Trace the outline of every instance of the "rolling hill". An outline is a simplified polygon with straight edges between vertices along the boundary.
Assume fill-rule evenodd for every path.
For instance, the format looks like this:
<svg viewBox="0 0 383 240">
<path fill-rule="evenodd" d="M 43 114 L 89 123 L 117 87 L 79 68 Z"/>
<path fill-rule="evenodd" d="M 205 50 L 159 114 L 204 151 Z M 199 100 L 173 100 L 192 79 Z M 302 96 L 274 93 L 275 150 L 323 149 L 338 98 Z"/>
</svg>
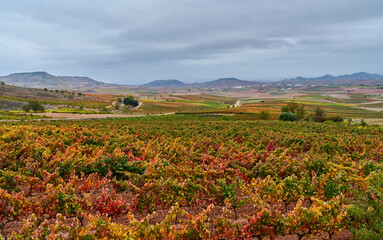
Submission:
<svg viewBox="0 0 383 240">
<path fill-rule="evenodd" d="M 147 83 L 143 85 L 140 86 L 142 87 L 163 87 L 184 88 L 224 88 L 237 87 L 252 86 L 257 84 L 257 82 L 242 80 L 240 80 L 236 78 L 222 78 L 215 80 L 206 82 L 198 83 L 185 83 L 178 80 L 158 80 Z"/>
<path fill-rule="evenodd" d="M 133 87 L 131 86 L 105 83 L 100 81 L 97 81 L 88 77 L 70 76 L 55 76 L 46 72 L 39 72 L 15 73 L 5 76 L 0 76 L 0 81 L 5 82 L 4 84 L 22 87 L 35 88 L 54 90 L 81 90 L 100 89 L 123 88 L 128 89 Z M 256 82 L 241 80 L 234 78 L 221 78 L 216 80 L 200 83 L 185 83 L 175 79 L 161 80 L 157 80 L 141 85 L 134 87 L 175 88 L 224 88 L 237 87 L 252 86 L 257 84 Z"/>
<path fill-rule="evenodd" d="M 356 85 L 365 84 L 383 84 L 383 75 L 377 74 L 371 74 L 364 72 L 355 73 L 350 75 L 346 75 L 334 76 L 328 74 L 323 76 L 314 78 L 310 78 L 298 77 L 281 81 L 281 83 L 293 84 L 316 85 L 337 85 L 358 84 Z"/>
<path fill-rule="evenodd" d="M 187 85 L 183 82 L 178 80 L 172 79 L 168 80 L 157 80 L 141 85 L 141 87 L 184 87 Z"/>
<path fill-rule="evenodd" d="M 21 110 L 21 107 L 29 101 L 32 100 L 36 100 L 45 104 L 49 103 L 54 105 L 73 104 L 77 102 L 83 104 L 87 102 L 91 103 L 98 102 L 106 100 L 90 95 L 79 94 L 78 92 L 70 92 L 62 90 L 46 90 L 35 88 L 30 88 L 8 85 L 0 84 L 0 111 Z"/>
<path fill-rule="evenodd" d="M 27 73 L 15 73 L 5 76 L 0 76 L 0 81 L 2 81 L 9 85 L 17 86 L 21 87 L 38 88 L 46 88 L 52 90 L 59 90 L 64 89 L 68 90 L 75 89 L 95 89 L 113 87 L 119 86 L 115 84 L 110 84 L 98 81 L 87 77 L 69 76 L 55 76 L 50 74 L 46 72 L 29 72 Z"/>
<path fill-rule="evenodd" d="M 35 88 L 54 90 L 67 90 L 90 91 L 101 89 L 126 89 L 126 90 L 134 88 L 228 88 L 252 86 L 259 84 L 259 82 L 242 80 L 235 78 L 222 78 L 210 81 L 199 83 L 185 83 L 175 79 L 161 80 L 157 80 L 141 85 L 132 86 L 117 84 L 110 84 L 95 80 L 88 77 L 70 76 L 55 76 L 45 72 L 31 72 L 27 73 L 15 73 L 5 76 L 0 76 L 0 81 L 5 82 L 5 84 L 22 87 Z M 359 85 L 363 84 L 370 85 L 383 85 L 383 75 L 377 74 L 371 74 L 364 72 L 360 72 L 349 75 L 333 76 L 328 74 L 320 77 L 309 78 L 299 77 L 288 79 L 272 83 L 283 84 L 320 85 L 322 86 L 331 85 Z"/>
<path fill-rule="evenodd" d="M 257 82 L 242 80 L 240 80 L 236 78 L 221 78 L 219 79 L 202 83 L 198 83 L 194 84 L 196 86 L 194 87 L 205 88 L 220 88 L 239 87 L 252 86 L 257 84 Z"/>
</svg>

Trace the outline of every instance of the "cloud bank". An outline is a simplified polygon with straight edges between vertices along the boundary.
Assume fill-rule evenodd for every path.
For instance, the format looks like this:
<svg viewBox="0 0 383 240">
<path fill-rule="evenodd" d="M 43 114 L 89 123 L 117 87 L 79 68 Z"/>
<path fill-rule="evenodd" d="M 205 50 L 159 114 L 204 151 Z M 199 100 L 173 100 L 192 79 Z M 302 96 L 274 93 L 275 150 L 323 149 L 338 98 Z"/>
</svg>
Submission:
<svg viewBox="0 0 383 240">
<path fill-rule="evenodd" d="M 250 80 L 273 80 L 301 75 L 310 77 L 329 73 L 334 75 L 364 71 L 375 73 L 382 73 L 380 64 L 383 58 L 383 10 L 383 2 L 379 0 L 339 0 L 335 1 L 293 0 L 289 1 L 279 0 L 262 1 L 258 0 L 240 0 L 236 1 L 222 0 L 146 0 L 134 1 L 114 0 L 109 2 L 98 0 L 68 0 L 64 1 L 52 0 L 13 0 L 2 4 L 0 11 L 0 76 L 15 72 L 43 70 L 59 75 L 80 75 L 89 76 L 101 81 L 131 84 L 138 84 L 157 79 L 178 79 L 190 82 L 215 79 L 221 77 L 234 77 Z"/>
</svg>

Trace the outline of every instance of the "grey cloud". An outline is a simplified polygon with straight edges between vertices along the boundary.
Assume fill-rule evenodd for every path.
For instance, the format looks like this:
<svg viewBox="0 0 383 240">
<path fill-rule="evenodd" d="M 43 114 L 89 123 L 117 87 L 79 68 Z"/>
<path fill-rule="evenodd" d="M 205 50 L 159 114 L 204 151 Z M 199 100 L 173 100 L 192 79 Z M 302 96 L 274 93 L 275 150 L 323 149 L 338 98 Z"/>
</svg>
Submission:
<svg viewBox="0 0 383 240">
<path fill-rule="evenodd" d="M 269 79 L 282 78 L 295 75 L 343 74 L 361 70 L 379 72 L 383 51 L 380 46 L 383 39 L 383 2 L 379 0 L 339 0 L 335 1 L 327 0 L 320 1 L 312 0 L 271 0 L 267 1 L 255 0 L 205 0 L 151 0 L 131 1 L 115 0 L 107 2 L 100 0 L 68 0 L 64 1 L 52 0 L 15 0 L 2 3 L 0 14 L 0 58 L 9 60 L 0 64 L 1 74 L 7 74 L 11 71 L 37 70 L 57 71 L 53 74 L 83 74 L 102 80 L 130 83 L 137 81 L 148 81 L 158 77 L 186 78 L 191 81 L 226 75 L 242 77 L 248 79 Z"/>
</svg>

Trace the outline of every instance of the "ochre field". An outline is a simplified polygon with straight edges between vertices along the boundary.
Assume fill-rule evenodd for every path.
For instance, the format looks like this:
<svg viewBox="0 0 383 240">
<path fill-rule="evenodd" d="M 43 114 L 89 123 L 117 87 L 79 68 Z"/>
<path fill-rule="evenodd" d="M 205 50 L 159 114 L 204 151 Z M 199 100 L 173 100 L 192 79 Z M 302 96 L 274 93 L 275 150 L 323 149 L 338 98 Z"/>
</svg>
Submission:
<svg viewBox="0 0 383 240">
<path fill-rule="evenodd" d="M 383 164 L 383 127 L 352 125 L 345 123 L 328 123 L 245 120 L 240 117 L 214 116 L 171 116 L 102 120 L 0 123 L 0 232 L 3 239 L 222 239 L 261 239 L 266 238 L 307 239 L 314 236 L 320 236 L 332 239 L 383 239 Z"/>
</svg>

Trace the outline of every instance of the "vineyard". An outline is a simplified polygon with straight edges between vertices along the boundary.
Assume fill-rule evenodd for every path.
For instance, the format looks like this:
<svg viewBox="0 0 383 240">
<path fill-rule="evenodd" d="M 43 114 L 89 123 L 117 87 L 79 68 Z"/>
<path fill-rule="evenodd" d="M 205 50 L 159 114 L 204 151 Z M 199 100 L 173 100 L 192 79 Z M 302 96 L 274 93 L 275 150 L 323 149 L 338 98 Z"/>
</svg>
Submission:
<svg viewBox="0 0 383 240">
<path fill-rule="evenodd" d="M 273 121 L 245 120 L 240 117 L 216 116 L 175 116 L 169 116 L 89 121 L 21 122 L 0 123 L 0 239 L 223 239 L 309 239 L 316 236 L 323 236 L 328 239 L 383 239 L 383 234 L 383 138 L 383 128 L 342 123 L 289 122 Z"/>
</svg>

